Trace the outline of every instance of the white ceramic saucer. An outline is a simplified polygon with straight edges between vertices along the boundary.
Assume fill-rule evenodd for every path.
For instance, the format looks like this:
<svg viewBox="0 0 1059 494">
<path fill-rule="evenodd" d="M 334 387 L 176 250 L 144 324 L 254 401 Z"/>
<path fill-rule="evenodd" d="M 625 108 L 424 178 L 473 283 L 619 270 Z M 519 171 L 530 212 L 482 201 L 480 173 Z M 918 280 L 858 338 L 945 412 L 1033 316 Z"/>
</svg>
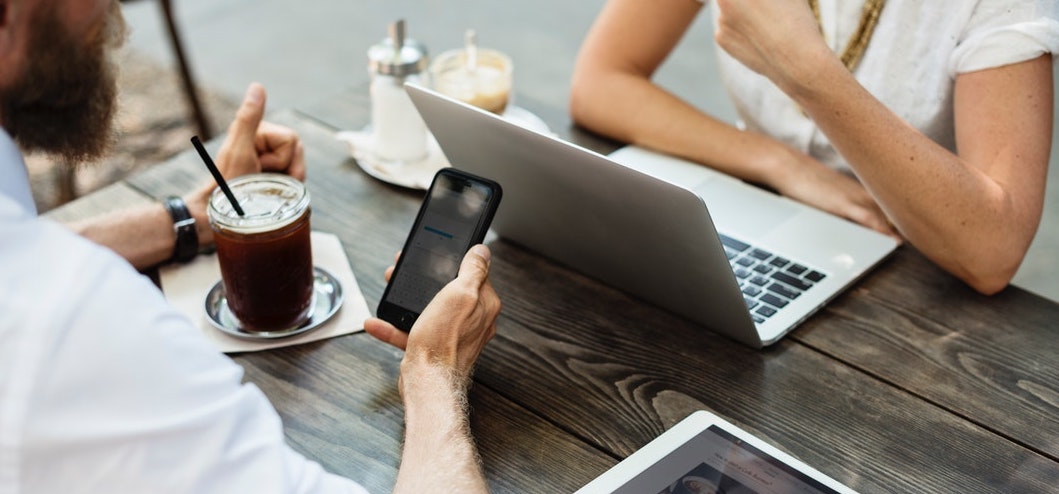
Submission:
<svg viewBox="0 0 1059 494">
<path fill-rule="evenodd" d="M 391 161 L 380 158 L 375 154 L 372 130 L 370 125 L 359 131 L 341 131 L 336 134 L 336 138 L 349 144 L 351 153 L 359 167 L 370 176 L 391 184 L 413 189 L 427 190 L 436 172 L 441 169 L 450 165 L 433 136 L 428 134 L 427 157 L 413 161 Z M 502 116 L 506 119 L 521 126 L 544 133 L 550 133 L 547 124 L 540 118 L 526 109 L 516 106 L 510 106 Z"/>
</svg>

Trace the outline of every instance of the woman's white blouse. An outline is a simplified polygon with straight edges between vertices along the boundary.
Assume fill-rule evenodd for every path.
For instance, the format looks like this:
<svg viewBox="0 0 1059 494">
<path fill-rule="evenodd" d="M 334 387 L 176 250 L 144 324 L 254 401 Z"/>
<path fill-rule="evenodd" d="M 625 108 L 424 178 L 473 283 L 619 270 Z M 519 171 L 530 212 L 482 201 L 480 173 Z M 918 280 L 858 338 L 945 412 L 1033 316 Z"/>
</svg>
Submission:
<svg viewBox="0 0 1059 494">
<path fill-rule="evenodd" d="M 947 149 L 955 150 L 953 95 L 955 77 L 960 74 L 1029 60 L 1047 53 L 1059 53 L 1059 0 L 888 0 L 862 59 L 854 72 L 856 79 L 881 102 L 913 126 Z M 848 165 L 813 122 L 781 91 L 766 78 L 748 69 L 718 47 L 718 60 L 722 78 L 738 113 L 740 127 L 771 136 L 814 157 L 833 168 L 848 169 Z M 863 2 L 847 0 L 819 0 L 821 27 L 826 41 L 836 53 L 841 53 L 860 22 Z M 717 9 L 711 7 L 716 24 Z"/>
</svg>

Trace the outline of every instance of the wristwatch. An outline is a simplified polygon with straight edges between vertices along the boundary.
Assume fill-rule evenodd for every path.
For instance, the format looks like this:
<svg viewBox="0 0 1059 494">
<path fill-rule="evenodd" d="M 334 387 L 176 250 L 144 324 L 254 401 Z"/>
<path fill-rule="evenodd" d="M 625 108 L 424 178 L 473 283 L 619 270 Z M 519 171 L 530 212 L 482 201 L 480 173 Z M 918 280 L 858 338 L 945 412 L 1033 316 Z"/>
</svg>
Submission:
<svg viewBox="0 0 1059 494">
<path fill-rule="evenodd" d="M 174 251 L 171 261 L 185 263 L 195 258 L 198 254 L 199 244 L 195 220 L 191 215 L 184 200 L 177 196 L 169 196 L 164 199 L 163 204 L 173 221 L 173 227 L 176 237 Z"/>
</svg>

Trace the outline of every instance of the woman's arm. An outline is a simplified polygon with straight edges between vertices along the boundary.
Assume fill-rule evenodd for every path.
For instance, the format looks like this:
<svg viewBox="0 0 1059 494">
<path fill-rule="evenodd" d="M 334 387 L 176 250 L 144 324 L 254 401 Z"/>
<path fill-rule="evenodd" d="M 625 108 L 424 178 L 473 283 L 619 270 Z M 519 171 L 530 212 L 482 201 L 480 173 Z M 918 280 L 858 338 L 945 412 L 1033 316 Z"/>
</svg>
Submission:
<svg viewBox="0 0 1059 494">
<path fill-rule="evenodd" d="M 847 161 L 902 234 L 929 258 L 982 293 L 991 294 L 1003 289 L 1016 273 L 1040 222 L 1051 142 L 1053 98 L 1051 56 L 1045 56 L 1029 61 L 957 76 L 954 101 L 958 155 L 946 150 L 898 117 L 862 87 L 823 43 L 784 43 L 784 39 L 813 39 L 808 31 L 816 27 L 803 1 L 789 0 L 779 7 L 773 2 L 717 0 L 722 15 L 718 43 L 747 66 L 768 77 L 807 112 Z M 786 31 L 776 29 L 772 15 L 786 18 Z"/>
<path fill-rule="evenodd" d="M 647 2 L 636 0 L 612 0 L 607 3 L 587 35 L 575 65 L 569 110 L 575 122 L 597 132 L 627 143 L 642 145 L 682 156 L 758 182 L 765 182 L 770 174 L 766 150 L 759 152 L 768 139 L 756 134 L 743 132 L 702 112 L 652 82 L 651 77 L 680 40 L 702 7 L 696 0 L 666 0 Z"/>
<path fill-rule="evenodd" d="M 703 6 L 695 0 L 609 0 L 586 37 L 577 60 L 571 88 L 570 111 L 575 123 L 619 141 L 655 149 L 707 165 L 734 176 L 767 186 L 787 196 L 891 235 L 893 231 L 873 199 L 858 181 L 833 170 L 807 155 L 767 136 L 741 130 L 708 115 L 653 83 L 650 78 L 679 41 Z"/>
<path fill-rule="evenodd" d="M 803 105 L 862 180 L 904 236 L 928 257 L 984 294 L 992 294 L 1004 288 L 1014 276 L 1036 232 L 1041 218 L 1052 133 L 1052 77 L 1051 56 L 1046 55 L 1031 61 L 960 75 L 956 79 L 955 102 L 957 154 L 947 151 L 891 113 L 847 75 L 836 70 L 827 95 L 795 92 L 795 100 Z"/>
</svg>

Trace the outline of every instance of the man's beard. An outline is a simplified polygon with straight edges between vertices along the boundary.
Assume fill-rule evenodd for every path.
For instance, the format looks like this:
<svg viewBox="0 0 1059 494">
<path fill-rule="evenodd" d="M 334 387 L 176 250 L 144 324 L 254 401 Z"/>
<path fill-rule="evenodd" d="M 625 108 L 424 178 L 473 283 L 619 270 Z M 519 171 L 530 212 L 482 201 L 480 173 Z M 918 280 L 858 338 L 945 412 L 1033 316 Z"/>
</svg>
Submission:
<svg viewBox="0 0 1059 494">
<path fill-rule="evenodd" d="M 26 152 L 39 151 L 53 155 L 71 164 L 95 160 L 107 153 L 114 142 L 113 122 L 116 111 L 116 67 L 110 56 L 110 49 L 121 44 L 126 33 L 118 2 L 114 1 L 106 15 L 105 24 L 89 43 L 83 43 L 69 33 L 58 17 L 58 9 L 44 8 L 33 21 L 27 48 L 27 68 L 11 87 L 0 90 L 0 122 L 6 130 Z"/>
</svg>

